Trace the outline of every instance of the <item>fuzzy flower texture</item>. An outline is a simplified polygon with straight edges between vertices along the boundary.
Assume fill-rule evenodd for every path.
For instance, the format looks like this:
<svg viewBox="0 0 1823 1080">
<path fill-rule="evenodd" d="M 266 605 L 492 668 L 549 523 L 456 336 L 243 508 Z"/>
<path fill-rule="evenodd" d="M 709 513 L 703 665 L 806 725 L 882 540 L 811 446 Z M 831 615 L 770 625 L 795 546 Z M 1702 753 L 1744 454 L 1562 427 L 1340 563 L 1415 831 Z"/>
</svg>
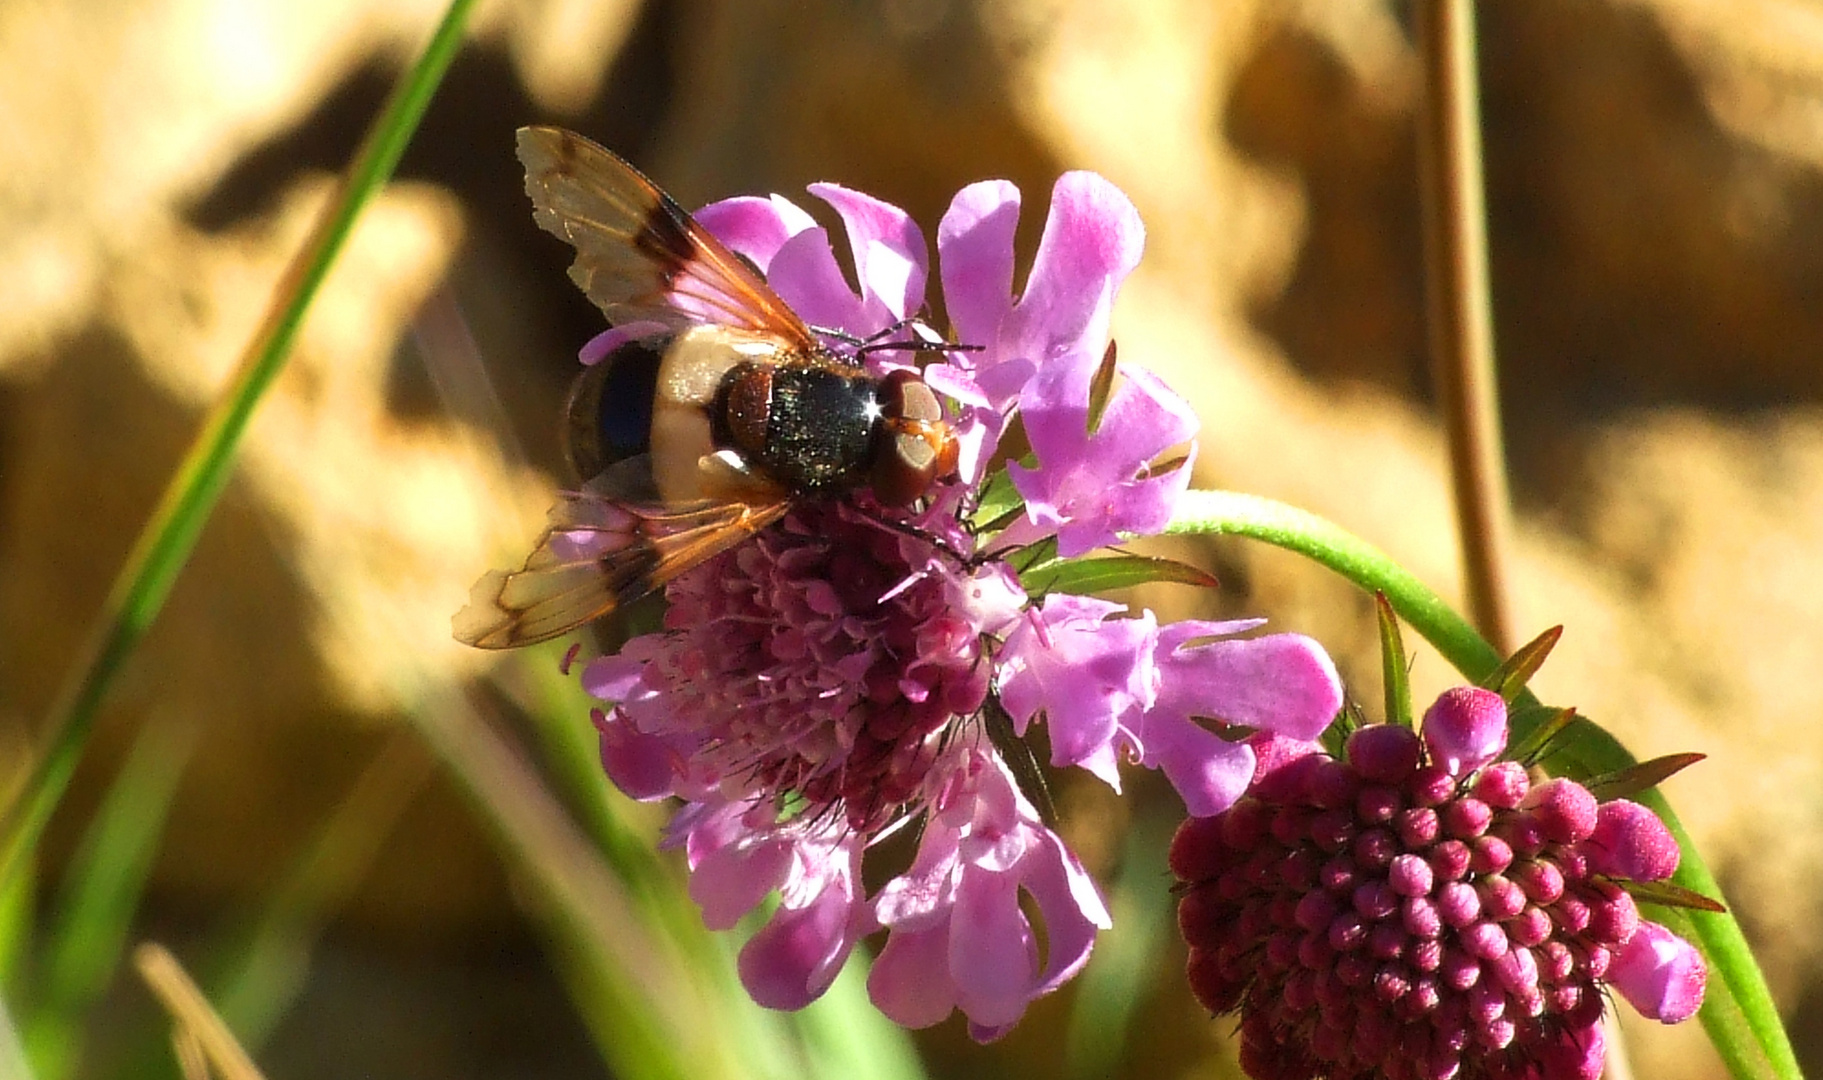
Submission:
<svg viewBox="0 0 1823 1080">
<path fill-rule="evenodd" d="M 1151 613 L 1071 592 L 1028 593 L 1016 571 L 1038 558 L 1072 559 L 1126 536 L 1159 532 L 1188 481 L 1194 413 L 1152 374 L 1127 364 L 1093 423 L 1090 387 L 1105 350 L 1114 295 L 1139 258 L 1144 233 L 1131 202 L 1100 176 L 1072 172 L 1058 181 L 1035 261 L 1015 298 L 1013 244 L 1020 194 L 1009 182 L 980 182 L 959 192 L 938 228 L 937 251 L 950 340 L 969 345 L 924 370 L 961 442 L 961 477 L 909 514 L 868 505 L 865 495 L 807 504 L 759 535 L 673 581 L 664 627 L 585 667 L 584 687 L 611 707 L 595 711 L 605 770 L 636 799 L 682 798 L 666 840 L 686 853 L 692 891 L 710 928 L 727 929 L 776 891 L 778 907 L 740 952 L 739 972 L 752 997 L 769 1008 L 798 1009 L 823 994 L 861 938 L 885 931 L 868 983 L 876 1007 L 905 1027 L 931 1026 L 960 1009 L 977 1040 L 995 1039 L 1018 1021 L 1029 1003 L 1078 973 L 1110 916 L 1094 881 L 1022 791 L 989 727 L 1046 728 L 1054 767 L 1080 766 L 1118 789 L 1122 764 L 1161 769 L 1196 816 L 1215 815 L 1237 800 L 1255 772 L 1253 740 L 1314 738 L 1341 703 L 1335 668 L 1316 642 L 1292 634 L 1240 637 L 1258 622 L 1159 624 Z M 697 220 L 756 266 L 805 322 L 866 338 L 924 311 L 929 263 L 924 235 L 902 210 L 838 186 L 811 188 L 844 222 L 860 294 L 848 284 L 822 227 L 782 197 L 732 199 L 704 208 Z M 876 866 L 877 841 L 906 825 L 918 839 L 908 865 Z M 1033 453 L 1001 470 L 997 441 L 1017 415 Z M 984 525 L 983 490 L 998 485 L 1011 511 Z M 871 352 L 875 373 L 906 363 L 907 353 Z"/>
<path fill-rule="evenodd" d="M 1421 733 L 1389 723 L 1355 729 L 1338 759 L 1320 752 L 1290 753 L 1264 764 L 1254 790 L 1222 814 L 1188 821 L 1173 841 L 1172 868 L 1188 885 L 1178 908 L 1193 992 L 1213 1013 L 1239 1012 L 1243 1068 L 1257 1080 L 1596 1080 L 1603 1068 L 1603 987 L 1613 988 L 1646 1017 L 1673 1024 L 1691 1016 L 1702 1001 L 1707 969 L 1691 945 L 1640 914 L 1623 881 L 1660 882 L 1676 868 L 1679 852 L 1672 835 L 1648 809 L 1622 798 L 1604 802 L 1574 780 L 1533 780 L 1519 762 L 1497 760 L 1507 744 L 1507 705 L 1492 691 L 1463 686 L 1446 692 L 1424 715 Z"/>
</svg>

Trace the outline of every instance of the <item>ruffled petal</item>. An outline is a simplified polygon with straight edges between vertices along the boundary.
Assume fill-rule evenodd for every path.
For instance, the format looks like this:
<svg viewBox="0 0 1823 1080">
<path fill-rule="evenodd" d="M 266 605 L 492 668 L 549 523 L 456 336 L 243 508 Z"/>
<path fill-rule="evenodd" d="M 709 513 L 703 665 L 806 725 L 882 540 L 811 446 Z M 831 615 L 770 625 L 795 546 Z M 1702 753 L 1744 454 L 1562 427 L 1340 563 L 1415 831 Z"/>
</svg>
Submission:
<svg viewBox="0 0 1823 1080">
<path fill-rule="evenodd" d="M 1054 186 L 1049 214 L 1023 295 L 999 335 L 999 348 L 1006 357 L 1023 357 L 1042 365 L 1073 355 L 1097 357 L 1107 334 L 1114 295 L 1138 262 L 1144 245 L 1144 227 L 1130 200 L 1110 182 L 1096 174 L 1079 171 L 1064 174 Z"/>
<path fill-rule="evenodd" d="M 639 801 L 652 801 L 675 794 L 675 780 L 683 765 L 671 744 L 664 738 L 638 732 L 619 709 L 608 712 L 591 709 L 591 717 L 598 732 L 600 758 L 605 772 L 612 783 L 625 795 Z"/>
<path fill-rule="evenodd" d="M 874 961 L 868 976 L 869 998 L 882 1013 L 901 1026 L 914 1029 L 932 1026 L 946 1019 L 955 1008 L 957 990 L 949 968 L 949 938 L 947 922 L 924 930 L 894 930 Z"/>
<path fill-rule="evenodd" d="M 946 309 L 957 341 L 995 351 L 1001 330 L 1013 305 L 1014 239 L 1020 208 L 1020 194 L 1016 186 L 1002 179 L 972 184 L 958 192 L 940 223 L 937 240 Z"/>
<path fill-rule="evenodd" d="M 832 183 L 811 184 L 808 190 L 829 204 L 843 220 L 848 234 L 862 300 L 867 309 L 867 317 L 882 327 L 910 316 L 922 307 L 928 270 L 928 252 L 923 233 L 912 218 L 896 206 Z"/>
<path fill-rule="evenodd" d="M 1301 740 L 1315 739 L 1331 723 L 1342 704 L 1342 688 L 1333 662 L 1321 645 L 1303 634 L 1276 634 L 1248 639 L 1210 640 L 1235 632 L 1234 624 L 1187 620 L 1160 629 L 1157 652 L 1160 681 L 1157 709 L 1187 716 L 1201 716 Z"/>
<path fill-rule="evenodd" d="M 696 221 L 730 249 L 752 261 L 765 275 L 780 248 L 792 237 L 815 226 L 815 221 L 809 214 L 782 196 L 773 195 L 768 197 L 741 196 L 718 201 L 703 207 L 693 215 Z"/>
<path fill-rule="evenodd" d="M 1057 766 L 1111 763 L 1117 740 L 1130 741 L 1131 733 L 1122 726 L 1152 704 L 1153 684 L 1152 649 L 1158 627 L 1150 612 L 1126 619 L 1108 619 L 1123 607 L 1096 599 L 1055 592 L 1046 597 L 1042 608 L 1031 612 L 1011 632 L 1002 650 L 1001 697 L 1020 734 L 1035 715 L 1044 714 L 1052 743 L 1052 762 Z"/>
</svg>

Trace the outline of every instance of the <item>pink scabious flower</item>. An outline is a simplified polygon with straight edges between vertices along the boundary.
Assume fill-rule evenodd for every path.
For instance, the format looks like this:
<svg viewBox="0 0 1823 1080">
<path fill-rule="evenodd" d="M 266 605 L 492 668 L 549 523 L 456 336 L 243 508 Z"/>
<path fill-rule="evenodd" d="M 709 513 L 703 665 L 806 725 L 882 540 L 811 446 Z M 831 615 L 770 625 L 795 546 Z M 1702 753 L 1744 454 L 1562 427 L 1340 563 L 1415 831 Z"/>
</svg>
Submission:
<svg viewBox="0 0 1823 1080">
<path fill-rule="evenodd" d="M 1652 812 L 1627 800 L 1600 801 L 1580 784 L 1561 777 L 1535 782 L 1520 762 L 1496 760 L 1507 744 L 1507 705 L 1492 691 L 1466 686 L 1446 691 L 1423 717 L 1421 733 L 1391 723 L 1358 728 L 1340 756 L 1306 753 L 1262 771 L 1249 794 L 1219 814 L 1187 820 L 1174 840 L 1170 862 L 1186 887 L 1179 904 L 1180 929 L 1190 946 L 1189 979 L 1198 1000 L 1215 1013 L 1240 1013 L 1243 1069 L 1256 1080 L 1595 1080 L 1601 1072 L 1603 989 L 1611 987 L 1649 1018 L 1673 1024 L 1691 1016 L 1702 1001 L 1706 970 L 1694 947 L 1641 915 L 1622 883 L 1661 881 L 1676 869 L 1679 848 Z"/>
<path fill-rule="evenodd" d="M 635 799 L 682 798 L 668 841 L 686 853 L 693 892 L 710 927 L 726 929 L 776 891 L 781 903 L 740 955 L 739 972 L 756 1001 L 775 1008 L 799 1008 L 823 993 L 861 937 L 886 932 L 868 988 L 879 1009 L 904 1026 L 929 1026 L 960 1009 L 978 1040 L 1003 1034 L 1029 1005 L 1079 972 L 1109 914 L 1091 878 L 1019 786 L 1003 754 L 1036 724 L 1047 725 L 1054 766 L 1078 765 L 1116 786 L 1121 762 L 1162 769 L 1196 813 L 1218 813 L 1238 796 L 1271 739 L 1299 745 L 1329 724 L 1342 700 L 1334 667 L 1317 643 L 1295 634 L 1238 637 L 1258 622 L 1159 625 L 1150 613 L 1037 585 L 1035 569 L 1065 583 L 1072 558 L 1122 537 L 1160 531 L 1187 482 L 1194 413 L 1154 376 L 1125 364 L 1105 401 L 1091 402 L 1116 290 L 1138 260 L 1144 234 L 1132 204 L 1102 177 L 1074 172 L 1061 178 L 1022 296 L 1012 295 L 1019 192 L 1007 182 L 975 183 L 958 194 L 937 232 L 943 299 L 959 349 L 924 370 L 961 439 L 960 478 L 911 511 L 885 510 L 864 495 L 802 503 L 777 524 L 671 582 L 663 627 L 586 666 L 582 685 L 606 704 L 594 714 L 607 775 Z M 827 183 L 811 188 L 845 223 L 858 293 L 846 281 L 824 229 L 788 200 L 741 198 L 705 207 L 696 220 L 756 266 L 806 323 L 865 338 L 923 312 L 929 263 L 922 231 L 898 208 Z M 862 867 L 879 838 L 909 823 L 920 837 L 911 867 Z M 1033 452 L 1008 470 L 997 441 L 1017 417 Z M 905 352 L 867 355 L 876 373 L 906 362 Z M 1256 730 L 1252 742 L 1216 734 L 1221 724 Z"/>
</svg>

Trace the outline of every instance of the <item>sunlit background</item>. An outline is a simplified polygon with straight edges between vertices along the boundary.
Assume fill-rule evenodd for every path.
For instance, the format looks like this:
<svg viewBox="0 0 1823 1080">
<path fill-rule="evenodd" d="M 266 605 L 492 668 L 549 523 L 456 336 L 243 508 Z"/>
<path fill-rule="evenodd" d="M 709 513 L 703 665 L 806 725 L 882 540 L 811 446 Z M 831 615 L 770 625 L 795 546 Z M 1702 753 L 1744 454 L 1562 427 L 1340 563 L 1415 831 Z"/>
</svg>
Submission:
<svg viewBox="0 0 1823 1080">
<path fill-rule="evenodd" d="M 612 1027 L 522 848 L 596 834 L 563 771 L 587 756 L 588 718 L 539 681 L 557 653 L 496 663 L 449 640 L 449 618 L 480 571 L 522 555 L 562 474 L 555 421 L 577 349 L 602 323 L 564 276 L 568 251 L 533 226 L 511 147 L 517 125 L 560 122 L 620 151 L 689 204 L 833 179 L 907 206 L 933 232 L 950 194 L 968 180 L 1007 176 L 1024 190 L 1027 251 L 1058 173 L 1091 167 L 1130 193 L 1149 227 L 1147 254 L 1114 313 L 1122 357 L 1161 371 L 1202 413 L 1198 482 L 1296 502 L 1360 532 L 1451 597 L 1459 587 L 1442 443 L 1426 375 L 1414 128 L 1418 76 L 1406 4 L 1376 0 L 648 0 L 495 0 L 478 8 L 471 35 L 392 184 L 369 210 L 309 318 L 292 364 L 254 421 L 238 472 L 168 606 L 116 688 L 42 854 L 36 890 L 1 919 L 11 994 L 42 1004 L 45 958 L 110 798 L 138 828 L 109 859 L 151 859 L 127 940 L 162 940 L 202 979 L 243 955 L 255 1056 L 271 1077 L 501 1078 L 609 1075 L 598 1047 Z M 1525 0 L 1480 11 L 1496 330 L 1520 530 L 1512 589 L 1522 635 L 1563 622 L 1566 637 L 1535 686 L 1608 725 L 1641 757 L 1693 749 L 1711 756 L 1667 788 L 1744 920 L 1810 1070 L 1823 1064 L 1823 312 L 1823 4 L 1801 0 Z M 10 0 L 0 6 L 0 792 L 16 780 L 113 574 L 385 94 L 441 13 L 439 1 Z M 1118 1009 L 1057 994 L 1000 1045 L 976 1049 L 955 1019 L 916 1040 L 932 1076 L 1233 1076 L 1230 1022 L 1209 1022 L 1185 992 L 1158 847 L 1174 822 L 1170 792 L 1139 781 L 1124 804 L 1082 784 L 1062 789 L 1067 834 L 1100 878 L 1125 882 Z M 1162 588 L 1140 599 L 1173 618 L 1203 603 L 1321 637 L 1362 702 L 1378 697 L 1371 603 L 1335 578 L 1274 550 L 1211 541 L 1176 551 L 1220 573 L 1216 600 Z M 126 966 L 62 1039 L 71 1076 L 137 1076 L 159 1049 L 160 1012 Z M 1710 1077 L 1721 1069 L 1695 1027 L 1628 1031 L 1640 1077 Z M 563 800 L 583 827 L 555 838 L 511 816 Z M 1419 653 L 1420 697 L 1450 681 L 1442 660 Z M 628 819 L 648 845 L 660 816 Z"/>
</svg>

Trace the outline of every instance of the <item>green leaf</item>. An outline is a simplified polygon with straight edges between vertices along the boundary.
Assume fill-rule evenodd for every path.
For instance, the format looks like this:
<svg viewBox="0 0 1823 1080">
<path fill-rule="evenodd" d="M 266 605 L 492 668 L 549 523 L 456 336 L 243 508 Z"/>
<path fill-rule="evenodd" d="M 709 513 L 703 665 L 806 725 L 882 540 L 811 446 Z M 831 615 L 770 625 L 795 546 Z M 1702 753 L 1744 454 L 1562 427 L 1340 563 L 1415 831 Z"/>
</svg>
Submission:
<svg viewBox="0 0 1823 1080">
<path fill-rule="evenodd" d="M 1518 650 L 1487 677 L 1477 684 L 1484 688 L 1495 691 L 1510 705 L 1547 658 L 1562 636 L 1564 628 L 1560 625 L 1547 630 Z"/>
<path fill-rule="evenodd" d="M 1385 592 L 1375 592 L 1375 598 L 1383 671 L 1383 681 L 1385 696 L 1385 721 L 1411 730 L 1415 729 L 1410 687 L 1407 654 L 1403 643 L 1397 616 Z"/>
<path fill-rule="evenodd" d="M 1024 500 L 1013 483 L 1007 469 L 1001 468 L 989 475 L 981 486 L 975 509 L 968 519 L 969 528 L 977 537 L 988 537 L 998 533 L 1013 523 L 1024 511 Z"/>
<path fill-rule="evenodd" d="M 1039 567 L 1057 563 L 1057 540 L 1053 535 L 1024 548 L 1009 552 L 1004 561 L 1017 575 L 1022 575 Z"/>
<path fill-rule="evenodd" d="M 1115 341 L 1110 339 L 1099 364 L 1091 379 L 1086 420 L 1086 433 L 1091 437 L 1096 434 L 1111 396 L 1117 369 Z"/>
<path fill-rule="evenodd" d="M 126 942 L 179 781 L 193 744 L 194 730 L 190 725 L 152 722 L 143 728 L 85 834 L 62 882 L 48 938 L 43 979 L 36 1008 L 25 1016 L 24 1040 L 38 1077 L 51 1080 L 70 1074 L 77 1062 L 85 1016 L 103 994 L 124 956 Z"/>
<path fill-rule="evenodd" d="M 1057 814 L 1044 771 L 1030 745 L 1017 735 L 1014 722 L 996 695 L 989 694 L 982 707 L 982 726 L 989 740 L 1013 774 L 1016 784 L 1038 812 L 1042 821 L 1048 826 L 1056 827 Z"/>
<path fill-rule="evenodd" d="M 244 354 L 226 391 L 216 402 L 117 575 L 89 637 L 50 712 L 45 749 L 19 795 L 0 821 L 0 881 L 10 877 L 16 860 L 35 847 L 79 760 L 94 718 L 116 674 L 157 616 L 233 471 L 235 452 L 256 406 L 284 366 L 306 314 L 362 210 L 390 176 L 462 42 L 464 25 L 475 0 L 451 0 L 431 39 L 370 128 L 335 195 L 306 242 L 278 282 L 265 319 Z"/>
<path fill-rule="evenodd" d="M 1664 907 L 1715 913 L 1726 913 L 1726 907 L 1718 901 L 1667 881 L 1647 882 L 1628 880 L 1617 880 L 1616 884 L 1638 901 L 1656 904 Z"/>
<path fill-rule="evenodd" d="M 1514 736 L 1504 757 L 1530 766 L 1546 756 L 1549 746 L 1563 735 L 1577 718 L 1575 708 L 1554 708 L 1535 704 L 1517 705 L 1509 711 L 1509 726 Z"/>
<path fill-rule="evenodd" d="M 1699 753 L 1683 753 L 1663 756 L 1597 777 L 1584 782 L 1584 786 L 1600 801 L 1631 797 L 1656 786 L 1684 769 L 1705 759 L 1707 755 Z"/>
<path fill-rule="evenodd" d="M 1020 574 L 1020 584 L 1030 596 L 1036 597 L 1052 592 L 1088 594 L 1154 582 L 1170 582 L 1213 588 L 1219 584 L 1214 577 L 1199 568 L 1169 558 L 1123 554 L 1119 555 L 1055 560 L 1039 564 Z"/>
</svg>

